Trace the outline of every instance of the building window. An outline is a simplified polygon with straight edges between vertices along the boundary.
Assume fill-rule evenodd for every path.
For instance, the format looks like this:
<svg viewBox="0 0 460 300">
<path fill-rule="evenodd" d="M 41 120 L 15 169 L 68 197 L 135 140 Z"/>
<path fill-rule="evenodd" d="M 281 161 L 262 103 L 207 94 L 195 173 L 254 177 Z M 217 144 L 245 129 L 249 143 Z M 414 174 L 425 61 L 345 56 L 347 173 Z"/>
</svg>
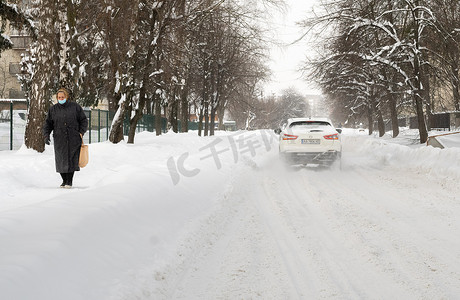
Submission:
<svg viewBox="0 0 460 300">
<path fill-rule="evenodd" d="M 12 99 L 25 99 L 25 92 L 16 90 L 17 89 L 10 89 L 9 92 L 9 98 Z"/>
<path fill-rule="evenodd" d="M 26 49 L 30 45 L 32 40 L 31 37 L 27 36 L 11 36 L 10 38 L 13 44 L 13 49 Z"/>
<path fill-rule="evenodd" d="M 12 74 L 20 74 L 21 72 L 21 67 L 20 63 L 16 63 L 10 62 L 9 67 L 9 73 Z"/>
<path fill-rule="evenodd" d="M 29 36 L 29 34 L 24 28 L 20 30 L 15 28 L 16 27 L 11 26 L 10 29 L 10 36 Z"/>
</svg>

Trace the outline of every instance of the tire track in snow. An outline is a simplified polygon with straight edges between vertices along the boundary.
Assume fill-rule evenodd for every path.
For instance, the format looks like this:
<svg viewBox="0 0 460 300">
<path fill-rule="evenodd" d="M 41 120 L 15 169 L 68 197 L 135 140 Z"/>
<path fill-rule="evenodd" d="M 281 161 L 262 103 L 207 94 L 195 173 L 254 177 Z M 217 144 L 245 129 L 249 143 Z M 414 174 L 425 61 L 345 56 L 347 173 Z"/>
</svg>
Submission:
<svg viewBox="0 0 460 300">
<path fill-rule="evenodd" d="M 434 230 L 430 238 L 426 236 L 432 226 L 443 222 L 443 220 L 435 217 L 420 204 L 426 203 L 438 199 L 427 193 L 422 197 L 413 191 L 418 188 L 423 189 L 427 184 L 427 178 L 423 174 L 411 182 L 418 185 L 407 187 L 403 185 L 395 191 L 395 182 L 404 182 L 404 178 L 410 175 L 402 170 L 395 170 L 391 173 L 377 171 L 359 170 L 354 172 L 346 172 L 341 176 L 328 172 L 320 173 L 313 175 L 306 173 L 305 184 L 311 187 L 322 204 L 321 208 L 323 212 L 329 214 L 332 219 L 336 219 L 341 232 L 349 241 L 353 241 L 353 248 L 360 249 L 361 255 L 375 266 L 372 273 L 381 275 L 383 287 L 401 287 L 417 298 L 447 298 L 458 293 L 458 268 L 450 266 L 450 270 L 444 274 L 443 268 L 449 269 L 448 261 L 455 261 L 455 250 L 460 248 L 458 244 L 445 243 L 449 248 L 451 253 L 444 253 L 443 249 L 435 246 L 432 240 L 440 230 Z M 455 231 L 444 226 L 454 240 Z M 440 262 L 445 255 L 440 256 L 439 252 L 446 254 L 448 258 L 445 263 Z M 393 295 L 401 296 L 400 292 L 392 291 Z M 332 185 L 335 189 L 327 189 Z M 455 276 L 445 276 L 449 273 Z"/>
<path fill-rule="evenodd" d="M 296 280 L 303 289 L 303 294 L 311 298 L 327 298 L 334 297 L 357 298 L 368 298 L 373 292 L 369 294 L 367 286 L 379 278 L 372 280 L 367 280 L 372 269 L 368 266 L 363 266 L 361 259 L 353 250 L 343 246 L 348 241 L 343 239 L 343 235 L 334 219 L 324 214 L 320 202 L 323 196 L 327 199 L 327 195 L 319 188 L 305 182 L 305 178 L 317 176 L 318 172 L 296 172 L 287 180 L 280 179 L 276 187 L 266 186 L 267 197 L 271 198 L 283 212 L 280 217 L 285 224 L 285 233 L 289 231 L 297 237 L 292 252 L 302 254 L 301 259 L 293 258 L 297 263 L 296 267 L 304 270 L 297 272 L 301 275 Z M 355 265 L 362 266 L 357 269 Z M 273 216 L 268 220 L 274 220 Z M 380 294 L 386 294 L 383 290 Z M 368 274 L 362 276 L 363 272 Z M 316 280 L 311 280 L 312 276 Z"/>
<path fill-rule="evenodd" d="M 136 299 L 137 295 L 143 294 L 141 299 L 283 299 L 287 296 L 291 299 L 298 299 L 290 281 L 271 234 L 264 225 L 251 190 L 252 181 L 240 179 L 231 184 L 238 187 L 225 193 L 221 202 L 221 207 L 205 220 L 201 224 L 192 235 L 188 237 L 179 251 L 179 263 L 166 266 L 162 271 L 157 271 L 155 275 L 157 279 L 154 286 L 144 285 L 136 294 L 122 299 Z"/>
</svg>

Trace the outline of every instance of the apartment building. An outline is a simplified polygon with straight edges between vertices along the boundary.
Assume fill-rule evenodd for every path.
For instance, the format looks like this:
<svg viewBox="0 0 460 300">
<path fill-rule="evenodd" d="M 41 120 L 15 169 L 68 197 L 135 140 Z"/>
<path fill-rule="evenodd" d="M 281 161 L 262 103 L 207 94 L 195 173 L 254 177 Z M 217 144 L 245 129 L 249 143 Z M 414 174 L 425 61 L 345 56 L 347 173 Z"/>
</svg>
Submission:
<svg viewBox="0 0 460 300">
<path fill-rule="evenodd" d="M 24 30 L 19 30 L 8 24 L 6 27 L 5 34 L 9 37 L 13 44 L 12 49 L 6 50 L 0 53 L 0 99 L 24 99 L 26 94 L 22 91 L 20 83 L 17 77 L 21 72 L 21 63 L 22 55 L 25 54 L 32 40 L 31 36 Z M 21 9 L 27 8 L 30 4 L 31 0 L 18 0 L 14 1 L 8 1 L 8 3 L 16 4 Z"/>
</svg>

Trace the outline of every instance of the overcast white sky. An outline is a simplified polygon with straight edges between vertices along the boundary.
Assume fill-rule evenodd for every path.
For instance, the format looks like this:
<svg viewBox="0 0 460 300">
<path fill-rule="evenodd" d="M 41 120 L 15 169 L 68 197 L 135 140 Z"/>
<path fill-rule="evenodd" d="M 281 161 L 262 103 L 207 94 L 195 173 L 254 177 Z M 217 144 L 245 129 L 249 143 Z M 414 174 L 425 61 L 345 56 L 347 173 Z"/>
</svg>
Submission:
<svg viewBox="0 0 460 300">
<path fill-rule="evenodd" d="M 298 70 L 301 66 L 307 53 L 311 52 L 313 45 L 311 40 L 305 39 L 292 45 L 289 45 L 302 35 L 302 30 L 296 24 L 297 21 L 304 19 L 311 14 L 312 7 L 318 4 L 319 0 L 284 0 L 288 5 L 285 12 L 275 11 L 273 13 L 274 18 L 268 21 L 273 24 L 275 33 L 273 39 L 279 41 L 281 45 L 272 47 L 271 52 L 271 59 L 269 66 L 273 73 L 271 80 L 265 86 L 265 95 L 278 94 L 283 90 L 293 86 L 302 94 L 320 94 L 319 90 L 301 78 L 303 74 Z"/>
</svg>

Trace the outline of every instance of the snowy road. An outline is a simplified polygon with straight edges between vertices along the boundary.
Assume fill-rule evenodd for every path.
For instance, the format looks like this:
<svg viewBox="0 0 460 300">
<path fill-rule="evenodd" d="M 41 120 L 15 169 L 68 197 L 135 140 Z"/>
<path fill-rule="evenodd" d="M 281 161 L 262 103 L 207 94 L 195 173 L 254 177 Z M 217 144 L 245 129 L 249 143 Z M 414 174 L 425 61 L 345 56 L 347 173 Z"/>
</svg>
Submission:
<svg viewBox="0 0 460 300">
<path fill-rule="evenodd" d="M 0 299 L 124 299 L 420 299 L 457 299 L 460 294 L 460 185 L 460 151 L 456 149 L 434 149 L 430 147 L 409 147 L 366 136 L 350 135 L 344 138 L 343 169 L 286 168 L 278 162 L 276 147 L 255 157 L 248 155 L 234 164 L 232 152 L 221 157 L 223 167 L 218 169 L 211 161 L 203 160 L 203 149 L 213 141 L 188 135 L 179 140 L 173 135 L 153 139 L 145 134 L 137 146 L 93 145 L 93 164 L 80 179 L 82 187 L 69 191 L 35 187 L 36 182 L 49 182 L 49 177 L 33 179 L 53 156 L 26 155 L 0 156 L 0 162 L 11 161 L 17 175 L 4 178 L 0 216 Z M 200 174 L 182 179 L 178 185 L 172 185 L 165 162 L 169 154 L 179 157 L 187 148 L 190 153 L 186 168 L 200 167 Z M 28 184 L 22 187 L 22 176 Z"/>
<path fill-rule="evenodd" d="M 458 214 L 460 210 L 460 191 L 457 181 L 443 177 L 435 178 L 423 170 L 407 169 L 407 165 L 392 167 L 372 162 L 366 166 L 352 144 L 346 152 L 343 171 L 306 169 L 286 171 L 272 161 L 250 172 L 244 172 L 232 183 L 233 189 L 226 195 L 227 201 L 218 213 L 208 220 L 194 241 L 188 246 L 191 250 L 171 274 L 164 274 L 162 278 L 171 278 L 162 285 L 161 296 L 167 299 L 382 299 L 456 299 L 460 293 L 460 247 Z M 348 144 L 360 141 L 350 138 Z"/>
</svg>

